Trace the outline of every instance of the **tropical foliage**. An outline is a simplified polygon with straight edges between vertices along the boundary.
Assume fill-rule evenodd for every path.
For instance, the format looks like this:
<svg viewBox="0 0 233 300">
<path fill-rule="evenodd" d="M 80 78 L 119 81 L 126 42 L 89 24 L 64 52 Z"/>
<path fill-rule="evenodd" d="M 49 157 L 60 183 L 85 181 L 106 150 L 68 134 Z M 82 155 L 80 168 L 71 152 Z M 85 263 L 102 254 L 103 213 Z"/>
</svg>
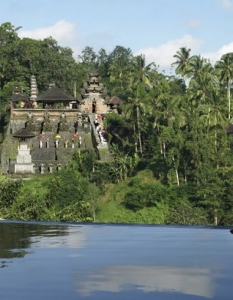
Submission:
<svg viewBox="0 0 233 300">
<path fill-rule="evenodd" d="M 7 109 L 14 81 L 19 81 L 27 93 L 31 75 L 36 74 L 39 90 L 43 91 L 52 82 L 76 96 L 89 71 L 95 68 L 99 70 L 102 80 L 107 87 L 109 96 L 119 96 L 122 100 L 118 114 L 113 112 L 107 115 L 104 120 L 112 156 L 112 160 L 108 162 L 99 162 L 96 153 L 88 150 L 76 152 L 68 168 L 63 172 L 28 181 L 15 181 L 7 176 L 2 175 L 0 179 L 0 212 L 3 217 L 18 219 L 73 221 L 129 222 L 180 224 L 232 224 L 233 220 L 232 176 L 233 172 L 233 135 L 225 129 L 232 121 L 232 101 L 233 53 L 226 53 L 214 65 L 206 58 L 196 55 L 191 56 L 191 50 L 184 47 L 178 49 L 174 56 L 175 75 L 169 76 L 159 72 L 156 63 L 146 64 L 144 55 L 134 56 L 131 49 L 117 46 L 108 54 L 104 48 L 97 53 L 90 47 L 86 47 L 75 60 L 71 49 L 60 47 L 52 37 L 40 41 L 26 38 L 20 39 L 17 33 L 18 29 L 8 22 L 0 25 L 0 108 L 2 117 L 1 121 L 2 127 L 7 124 Z"/>
</svg>

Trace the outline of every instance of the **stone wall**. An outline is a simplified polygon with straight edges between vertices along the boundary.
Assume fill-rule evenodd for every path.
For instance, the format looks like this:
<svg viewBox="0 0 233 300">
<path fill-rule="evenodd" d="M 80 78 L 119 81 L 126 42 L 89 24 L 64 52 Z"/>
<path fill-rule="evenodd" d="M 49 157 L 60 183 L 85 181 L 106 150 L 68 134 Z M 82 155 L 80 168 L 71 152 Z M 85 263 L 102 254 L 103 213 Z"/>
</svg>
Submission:
<svg viewBox="0 0 233 300">
<path fill-rule="evenodd" d="M 18 140 L 12 135 L 20 129 L 25 127 L 36 135 L 28 141 L 32 158 L 32 162 L 34 165 L 35 173 L 40 173 L 41 165 L 44 165 L 44 173 L 49 172 L 52 164 L 53 171 L 66 166 L 71 159 L 74 152 L 79 149 L 87 149 L 94 148 L 98 149 L 99 145 L 101 144 L 95 131 L 95 127 L 93 121 L 95 117 L 95 114 L 83 115 L 78 110 L 70 109 L 52 109 L 48 110 L 42 109 L 12 109 L 11 116 L 7 131 L 7 135 L 3 143 L 1 155 L 1 168 L 2 173 L 12 172 L 17 155 Z M 44 116 L 47 112 L 49 116 L 49 125 L 47 129 L 44 125 L 43 130 L 42 129 L 41 124 L 46 121 Z M 62 128 L 59 124 L 62 120 L 60 115 L 65 112 L 65 123 L 67 123 L 67 127 Z M 55 137 L 59 133 L 59 145 L 56 149 Z M 29 113 L 35 126 L 30 128 L 29 119 Z M 42 147 L 40 147 L 40 141 L 42 138 Z M 49 147 L 47 147 L 46 141 L 49 141 Z M 104 148 L 108 149 L 107 144 Z M 78 135 L 74 138 L 74 134 Z M 79 142 L 81 136 L 81 143 Z"/>
</svg>

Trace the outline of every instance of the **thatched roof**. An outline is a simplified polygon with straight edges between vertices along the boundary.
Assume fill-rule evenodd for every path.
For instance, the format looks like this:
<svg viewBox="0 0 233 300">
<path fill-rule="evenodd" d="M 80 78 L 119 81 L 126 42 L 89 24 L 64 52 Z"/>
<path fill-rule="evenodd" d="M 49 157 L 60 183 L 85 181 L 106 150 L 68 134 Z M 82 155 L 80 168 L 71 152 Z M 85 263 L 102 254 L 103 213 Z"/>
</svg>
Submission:
<svg viewBox="0 0 233 300">
<path fill-rule="evenodd" d="M 229 124 L 228 126 L 224 128 L 226 132 L 226 133 L 231 134 L 233 134 L 233 124 Z"/>
<path fill-rule="evenodd" d="M 115 105 L 119 105 L 122 101 L 119 97 L 115 96 L 114 96 L 109 100 L 108 104 Z"/>
<path fill-rule="evenodd" d="M 24 93 L 19 84 L 20 83 L 15 82 L 12 95 L 11 98 L 12 101 L 16 102 L 23 101 L 27 101 L 28 99 L 27 95 Z"/>
<path fill-rule="evenodd" d="M 11 100 L 14 102 L 25 101 L 29 100 L 28 99 L 27 95 L 23 94 L 14 94 L 11 96 Z"/>
<path fill-rule="evenodd" d="M 40 95 L 38 96 L 37 101 L 40 102 L 52 102 L 67 101 L 69 102 L 75 99 L 71 96 L 70 96 L 63 91 L 55 85 L 54 85 L 51 87 L 46 91 Z"/>
<path fill-rule="evenodd" d="M 17 132 L 13 134 L 13 137 L 18 138 L 31 138 L 36 136 L 31 132 L 25 128 L 21 128 L 21 129 L 17 131 Z"/>
</svg>

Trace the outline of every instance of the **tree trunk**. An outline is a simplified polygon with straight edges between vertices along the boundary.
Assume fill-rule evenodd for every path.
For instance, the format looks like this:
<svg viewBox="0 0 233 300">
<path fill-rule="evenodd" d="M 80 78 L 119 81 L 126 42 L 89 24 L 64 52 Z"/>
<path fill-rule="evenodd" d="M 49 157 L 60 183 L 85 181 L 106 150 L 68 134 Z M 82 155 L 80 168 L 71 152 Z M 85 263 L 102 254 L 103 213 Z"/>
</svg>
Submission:
<svg viewBox="0 0 233 300">
<path fill-rule="evenodd" d="M 178 187 L 180 185 L 179 178 L 178 170 L 176 168 L 175 170 L 177 183 Z"/>
<path fill-rule="evenodd" d="M 178 187 L 180 185 L 179 176 L 177 168 L 175 168 L 176 179 Z M 172 156 L 173 163 L 175 160 L 175 159 L 173 155 Z"/>
<path fill-rule="evenodd" d="M 77 93 L 76 82 L 74 82 L 74 88 L 73 92 L 74 94 L 74 98 L 78 97 L 77 96 Z"/>
<path fill-rule="evenodd" d="M 138 133 L 138 137 L 140 150 L 141 156 L 142 154 L 142 146 L 141 135 L 139 125 L 139 108 L 140 107 L 136 106 L 137 120 Z"/>
<path fill-rule="evenodd" d="M 166 146 L 165 142 L 162 142 L 163 148 L 163 154 L 165 160 L 166 157 Z"/>
<path fill-rule="evenodd" d="M 214 225 L 217 226 L 218 224 L 218 218 L 215 214 L 214 219 Z"/>
<path fill-rule="evenodd" d="M 230 91 L 231 81 L 229 78 L 227 81 L 227 92 L 228 106 L 228 118 L 230 121 L 231 117 L 231 96 Z"/>
<path fill-rule="evenodd" d="M 138 151 L 137 144 L 137 140 L 134 145 L 135 147 L 135 153 L 139 152 Z M 133 128 L 134 132 L 134 137 L 136 132 L 135 124 L 134 124 Z"/>
</svg>

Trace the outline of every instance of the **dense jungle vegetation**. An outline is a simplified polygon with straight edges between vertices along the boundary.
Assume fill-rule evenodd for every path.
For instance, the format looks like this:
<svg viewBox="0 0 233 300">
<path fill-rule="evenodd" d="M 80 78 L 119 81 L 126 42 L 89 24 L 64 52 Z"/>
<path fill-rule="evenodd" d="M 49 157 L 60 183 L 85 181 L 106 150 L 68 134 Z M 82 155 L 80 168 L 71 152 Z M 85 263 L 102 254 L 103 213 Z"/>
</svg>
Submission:
<svg viewBox="0 0 233 300">
<path fill-rule="evenodd" d="M 79 90 L 90 70 L 94 69 L 98 70 L 110 96 L 117 96 L 121 98 L 120 113 L 109 113 L 104 120 L 113 160 L 109 162 L 99 162 L 94 151 L 77 151 L 67 169 L 60 172 L 37 177 L 27 181 L 22 180 L 14 181 L 10 176 L 0 175 L 0 217 L 9 219 L 95 222 L 155 223 L 166 224 L 192 224 L 229 225 L 233 223 L 233 135 L 226 132 L 226 126 L 232 123 L 232 105 L 233 53 L 224 54 L 214 65 L 209 60 L 198 55 L 191 55 L 191 50 L 183 47 L 174 52 L 174 65 L 175 75 L 171 76 L 158 72 L 157 62 L 146 65 L 144 56 L 134 56 L 130 48 L 118 46 L 110 53 L 101 48 L 97 54 L 91 47 L 85 47 L 80 56 L 74 58 L 72 49 L 62 47 L 51 37 L 41 40 L 18 37 L 18 29 L 10 23 L 3 23 L 0 27 L 0 101 L 1 123 L 1 143 L 4 138 L 4 133 L 9 117 L 9 101 L 15 80 L 29 93 L 31 74 L 36 75 L 39 92 L 45 91 L 51 81 L 74 96 L 79 95 Z"/>
</svg>

